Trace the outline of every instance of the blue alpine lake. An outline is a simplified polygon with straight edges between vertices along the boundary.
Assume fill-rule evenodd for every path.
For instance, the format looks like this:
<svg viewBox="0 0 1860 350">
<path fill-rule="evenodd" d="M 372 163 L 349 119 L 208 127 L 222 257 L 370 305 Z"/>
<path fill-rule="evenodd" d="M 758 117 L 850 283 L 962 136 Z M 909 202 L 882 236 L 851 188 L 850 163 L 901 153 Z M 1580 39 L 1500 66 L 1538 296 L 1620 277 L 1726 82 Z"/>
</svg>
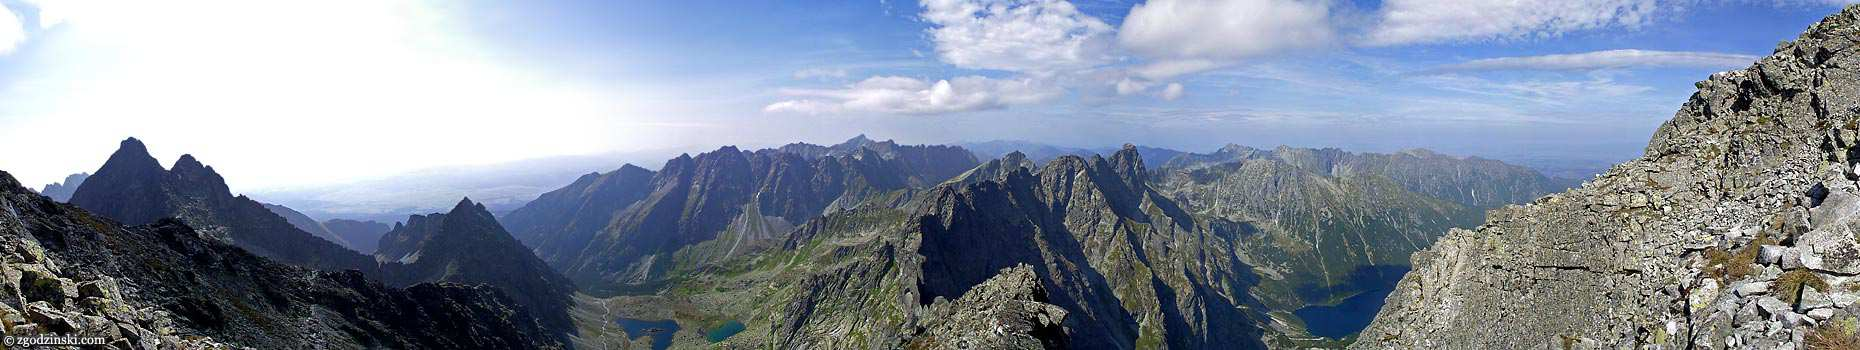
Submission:
<svg viewBox="0 0 1860 350">
<path fill-rule="evenodd" d="M 1296 310 L 1292 313 L 1304 322 L 1307 330 L 1311 335 L 1336 339 L 1346 338 L 1359 332 L 1368 326 L 1383 305 L 1387 297 L 1409 269 L 1405 266 L 1365 266 L 1353 272 L 1349 283 L 1331 288 L 1325 288 L 1326 292 L 1354 289 L 1361 291 L 1334 305 L 1311 305 Z M 1323 300 L 1325 295 L 1306 295 L 1314 300 Z"/>
<path fill-rule="evenodd" d="M 735 320 L 731 320 L 716 328 L 706 331 L 707 340 L 712 343 L 720 342 L 745 330 L 745 325 Z"/>
<path fill-rule="evenodd" d="M 629 338 L 637 338 L 643 336 L 649 336 L 652 340 L 652 349 L 657 350 L 668 349 L 671 344 L 672 336 L 680 329 L 676 321 L 668 320 L 651 321 L 626 318 L 619 318 L 616 322 L 623 328 Z"/>
</svg>

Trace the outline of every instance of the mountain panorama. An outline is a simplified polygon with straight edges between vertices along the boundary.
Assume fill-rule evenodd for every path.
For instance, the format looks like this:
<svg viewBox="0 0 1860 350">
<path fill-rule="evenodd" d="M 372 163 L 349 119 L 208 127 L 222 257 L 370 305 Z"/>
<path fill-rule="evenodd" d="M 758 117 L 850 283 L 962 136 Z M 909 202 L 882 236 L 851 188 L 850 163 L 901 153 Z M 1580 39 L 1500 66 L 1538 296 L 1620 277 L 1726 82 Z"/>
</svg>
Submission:
<svg viewBox="0 0 1860 350">
<path fill-rule="evenodd" d="M 604 121 L 565 125 L 550 117 L 511 122 L 468 114 L 444 121 L 321 119 L 350 128 L 397 127 L 398 148 L 354 148 L 379 141 L 324 132 L 306 154 L 289 134 L 320 132 L 320 126 L 257 129 L 186 122 L 197 137 L 102 124 L 47 133 L 19 132 L 0 106 L 0 136 L 35 140 L 40 147 L 7 147 L 0 171 L 0 328 L 7 348 L 139 349 L 1860 349 L 1860 70 L 1860 4 L 1828 15 L 1821 5 L 1691 4 L 1690 14 L 1659 2 L 1619 7 L 1595 2 L 1468 2 L 1457 11 L 1479 15 L 1426 26 L 1436 6 L 1407 0 L 1355 5 L 1275 0 L 1078 4 L 1061 0 L 980 2 L 953 0 L 879 9 L 921 13 L 898 38 L 927 36 L 935 50 L 915 54 L 961 69 L 998 72 L 930 83 L 906 76 L 878 76 L 833 89 L 784 88 L 764 113 L 803 113 L 818 125 L 867 123 L 839 113 L 902 114 L 914 120 L 876 129 L 909 137 L 958 130 L 976 141 L 916 143 L 858 135 L 839 143 L 765 142 L 730 130 L 713 139 L 670 135 L 661 157 L 639 152 L 498 163 L 511 152 L 548 154 Z M 1402 147 L 1304 147 L 1336 140 L 1278 127 L 1301 112 L 1250 117 L 1265 133 L 1240 135 L 1218 125 L 1225 112 L 1155 112 L 1176 107 L 1119 105 L 1137 97 L 1209 111 L 1206 80 L 1263 75 L 1274 81 L 1404 97 L 1371 80 L 1423 79 L 1429 85 L 1467 84 L 1489 106 L 1516 103 L 1537 119 L 1554 107 L 1634 109 L 1622 103 L 1665 86 L 1643 76 L 1714 66 L 1725 60 L 1738 65 L 1699 75 L 1659 113 L 1677 111 L 1637 136 L 1637 156 L 1572 159 L 1610 136 L 1568 137 L 1525 155 L 1461 147 L 1423 148 L 1425 135 Z M 1309 50 L 1357 51 L 1355 68 L 1320 68 L 1357 75 L 1360 65 L 1412 66 L 1399 51 L 1451 56 L 1551 41 L 1573 48 L 1610 35 L 1641 40 L 1694 29 L 1660 16 L 1751 17 L 1748 37 L 1811 7 L 1817 9 L 1792 40 L 1765 44 L 1763 57 L 1700 52 L 1644 51 L 1489 58 L 1346 83 L 1205 37 L 1241 40 L 1296 24 L 1326 28 L 1301 34 Z M 52 3 L 0 4 L 1 19 L 27 19 L 19 33 L 0 20 L 0 63 L 60 56 L 59 37 L 100 35 L 88 10 L 73 9 L 66 25 Z M 1058 119 L 1029 130 L 1007 115 L 1051 112 L 1029 101 L 1068 98 L 1119 114 L 1162 113 L 1112 134 Z M 379 77 L 390 89 L 430 87 L 434 93 L 472 93 L 478 77 L 440 75 L 458 67 L 396 68 L 459 86 L 443 88 Z M 1366 117 L 1386 132 L 1424 135 L 1389 110 Z M 366 60 L 424 60 L 428 54 L 385 43 Z M 498 137 L 482 137 L 463 124 L 548 123 L 547 130 L 504 124 Z M 1248 84 L 1233 99 L 1306 96 Z M 854 72 L 806 71 L 782 79 L 838 82 Z M 1508 82 L 1571 72 L 1588 77 L 1580 84 Z M 662 23 L 678 17 L 683 5 L 638 4 Z M 1537 137 L 1496 126 L 1474 126 L 1479 137 Z M 720 130 L 729 122 L 622 123 Z M 555 40 L 601 40 L 613 27 L 584 22 L 592 32 Z M 477 159 L 482 166 L 412 167 L 436 159 Z M 153 136 L 97 138 L 77 135 L 138 129 Z M 523 24 L 531 4 L 510 4 L 510 24 Z M 1235 136 L 1198 147 L 1181 146 L 1203 134 Z M 395 176 L 370 179 L 345 174 L 354 166 Z M 566 21 L 621 15 L 555 11 Z M 752 130 L 798 119 L 772 119 L 733 125 Z M 666 38 L 707 38 L 673 25 Z M 320 78 L 291 73 L 274 77 L 317 85 Z M 716 65 L 708 56 L 664 72 Z M 1045 142 L 1075 132 L 1094 142 Z M 1080 87 L 1096 79 L 1120 80 L 1097 91 Z M 768 22 L 740 22 L 724 31 L 759 29 Z M 1587 121 L 1542 123 L 1541 128 L 1583 127 Z M 68 169 L 64 159 L 103 160 Z M 1525 32 L 1464 33 L 1510 26 Z M 1550 20 L 1506 17 L 1527 10 Z M 1201 130 L 1161 133 L 1185 122 Z M 975 127 L 973 113 L 1001 128 Z M 569 72 L 602 63 L 561 64 Z M 895 22 L 859 27 L 882 33 Z M 704 45 L 682 55 L 716 54 Z M 1261 101 L 1260 112 L 1289 106 Z M 1279 58 L 1314 63 L 1330 57 Z M 0 87 L 0 99 L 24 100 Z"/>
</svg>

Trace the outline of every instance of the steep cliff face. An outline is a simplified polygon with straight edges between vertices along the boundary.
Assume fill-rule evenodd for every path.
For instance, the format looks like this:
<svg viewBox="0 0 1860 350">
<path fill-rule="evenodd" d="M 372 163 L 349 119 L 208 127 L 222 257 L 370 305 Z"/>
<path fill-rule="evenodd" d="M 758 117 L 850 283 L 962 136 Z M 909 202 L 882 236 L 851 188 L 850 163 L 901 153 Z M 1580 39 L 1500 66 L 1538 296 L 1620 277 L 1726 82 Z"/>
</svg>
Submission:
<svg viewBox="0 0 1860 350">
<path fill-rule="evenodd" d="M 960 292 L 989 277 L 990 272 L 1021 263 L 1032 265 L 1047 285 L 1053 303 L 1068 310 L 1069 342 L 1083 348 L 1130 347 L 1164 344 L 1178 348 L 1239 347 L 1259 346 L 1261 320 L 1242 308 L 1257 307 L 1247 292 L 1253 280 L 1248 267 L 1235 259 L 1235 238 L 1212 231 L 1152 188 L 1140 154 L 1134 147 L 1127 147 L 1108 158 L 1062 157 L 1051 161 L 1036 174 L 1020 170 L 997 180 L 959 187 L 948 186 L 924 195 L 924 204 L 918 211 L 922 221 L 922 299 L 955 298 Z"/>
<path fill-rule="evenodd" d="M 177 218 L 207 237 L 236 245 L 253 253 L 290 264 L 334 271 L 351 269 L 374 275 L 381 274 L 379 266 L 371 258 L 299 229 L 261 204 L 244 196 L 233 196 L 220 176 L 212 168 L 202 164 L 190 155 L 184 155 L 169 169 L 162 168 L 140 141 L 131 138 L 122 142 L 119 148 L 99 170 L 79 187 L 69 202 L 97 214 L 128 224 L 146 224 L 165 218 Z"/>
<path fill-rule="evenodd" d="M 329 273 L 279 264 L 202 235 L 178 220 L 164 219 L 142 226 L 128 226 L 28 192 L 4 172 L 0 172 L 0 263 L 0 315 L 9 336 L 62 335 L 103 338 L 112 348 L 143 349 L 256 347 L 491 349 L 563 348 L 562 344 L 543 331 L 532 317 L 493 289 L 452 284 L 419 284 L 406 289 L 389 288 L 354 273 Z"/>
<path fill-rule="evenodd" d="M 458 203 L 449 213 L 411 216 L 406 223 L 383 235 L 376 256 L 379 260 L 399 263 L 397 274 L 405 280 L 487 285 L 497 288 L 517 303 L 527 307 L 545 328 L 565 332 L 573 328 L 567 313 L 575 287 L 544 263 L 508 234 L 482 205 L 466 199 Z"/>
<path fill-rule="evenodd" d="M 546 193 L 522 207 L 504 216 L 501 220 L 514 236 L 535 251 L 547 262 L 570 258 L 562 255 L 579 253 L 579 248 L 584 247 L 622 211 L 651 193 L 650 182 L 655 174 L 649 170 L 628 164 L 612 172 L 584 175 L 566 187 Z"/>
<path fill-rule="evenodd" d="M 1474 230 L 1454 230 L 1414 260 L 1415 265 L 1354 348 L 1458 348 L 1611 347 L 1639 344 L 1678 348 L 1784 348 L 1805 345 L 1815 347 L 1854 337 L 1854 302 L 1860 299 L 1860 250 L 1854 216 L 1860 213 L 1856 168 L 1860 113 L 1860 59 L 1860 7 L 1851 7 L 1818 23 L 1750 68 L 1713 75 L 1652 138 L 1643 157 L 1617 166 L 1582 187 L 1536 201 L 1492 211 L 1487 223 Z"/>
</svg>

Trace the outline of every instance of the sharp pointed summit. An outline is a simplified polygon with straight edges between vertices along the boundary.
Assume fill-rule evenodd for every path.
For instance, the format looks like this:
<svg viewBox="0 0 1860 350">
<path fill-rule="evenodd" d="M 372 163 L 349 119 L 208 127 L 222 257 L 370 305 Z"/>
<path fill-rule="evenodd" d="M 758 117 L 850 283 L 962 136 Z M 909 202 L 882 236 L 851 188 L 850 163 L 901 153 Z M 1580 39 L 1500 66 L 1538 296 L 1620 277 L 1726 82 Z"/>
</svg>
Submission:
<svg viewBox="0 0 1860 350">
<path fill-rule="evenodd" d="M 398 225 L 381 237 L 376 257 L 378 261 L 400 263 L 397 274 L 407 280 L 487 284 L 498 288 L 527 308 L 549 329 L 565 332 L 573 330 L 567 311 L 572 302 L 569 297 L 575 290 L 573 284 L 552 269 L 507 232 L 482 204 L 463 198 L 450 212 L 410 216 L 405 226 Z"/>
<path fill-rule="evenodd" d="M 259 255 L 291 264 L 335 271 L 353 269 L 379 275 L 379 268 L 372 259 L 300 229 L 262 204 L 242 196 L 234 196 L 219 175 L 190 155 L 180 156 L 172 170 L 162 169 L 140 140 L 131 138 L 122 142 L 121 146 L 102 167 L 75 191 L 70 203 L 127 224 L 144 224 L 167 218 L 177 218 L 213 239 L 233 244 Z"/>
</svg>

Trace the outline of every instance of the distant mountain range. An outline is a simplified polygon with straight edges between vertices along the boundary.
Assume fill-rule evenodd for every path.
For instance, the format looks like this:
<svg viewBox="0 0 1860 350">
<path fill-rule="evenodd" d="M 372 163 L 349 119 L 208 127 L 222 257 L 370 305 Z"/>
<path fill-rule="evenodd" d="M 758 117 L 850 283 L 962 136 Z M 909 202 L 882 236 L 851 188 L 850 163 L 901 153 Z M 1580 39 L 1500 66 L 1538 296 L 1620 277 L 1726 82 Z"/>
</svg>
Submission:
<svg viewBox="0 0 1860 350">
<path fill-rule="evenodd" d="M 949 347 L 960 341 L 1087 348 L 1206 347 L 1261 348 L 1335 345 L 1336 338 L 1312 338 L 1302 309 L 1386 294 L 1407 269 L 1408 258 L 1451 228 L 1474 226 L 1486 209 L 1532 200 L 1574 183 L 1501 162 L 1418 150 L 1381 154 L 1283 147 L 1269 151 L 1231 145 L 1207 154 L 1127 145 L 1113 150 L 1086 150 L 1003 142 L 987 143 L 988 152 L 947 145 L 904 145 L 859 136 L 835 145 L 793 144 L 751 151 L 730 146 L 668 160 L 656 171 L 626 163 L 613 171 L 587 173 L 498 217 L 489 204 L 464 199 L 448 209 L 379 221 L 317 220 L 303 212 L 233 194 L 213 169 L 186 155 L 164 169 L 137 139 L 125 140 L 107 162 L 75 190 L 70 203 L 125 224 L 172 222 L 215 244 L 226 244 L 281 263 L 334 272 L 349 270 L 388 289 L 437 282 L 488 286 L 486 297 L 509 301 L 517 323 L 532 325 L 555 345 L 599 340 L 603 320 L 585 320 L 594 306 L 573 296 L 584 291 L 606 315 L 617 302 L 629 309 L 702 325 L 737 324 L 745 331 L 722 341 L 724 346 L 837 347 L 861 344 L 883 347 Z M 1002 307 L 1024 312 L 1008 319 L 985 315 Z M 994 332 L 990 322 L 1019 324 L 1016 330 Z"/>
<path fill-rule="evenodd" d="M 68 175 L 63 182 L 56 182 L 46 185 L 38 192 L 56 201 L 68 201 L 79 186 L 90 176 L 87 172 Z"/>
<path fill-rule="evenodd" d="M 270 189 L 249 193 L 253 198 L 292 208 L 319 220 L 341 219 L 393 223 L 412 215 L 446 211 L 461 197 L 470 197 L 496 214 L 504 214 L 525 204 L 540 194 L 559 187 L 586 173 L 611 169 L 612 164 L 661 160 L 677 151 L 662 150 L 551 157 L 482 165 L 440 167 L 379 178 L 305 187 Z"/>
<path fill-rule="evenodd" d="M 964 149 L 945 146 L 901 146 L 891 142 L 874 142 L 860 137 L 836 146 L 793 144 L 777 149 L 745 151 L 731 146 L 693 156 L 683 155 L 669 161 L 657 173 L 629 165 L 610 173 L 585 175 L 569 186 L 549 193 L 504 217 L 511 231 L 557 268 L 590 290 L 616 293 L 652 290 L 670 277 L 740 254 L 780 238 L 797 224 L 901 189 L 929 187 L 945 179 L 931 174 L 949 177 L 976 166 L 975 158 Z"/>
</svg>

